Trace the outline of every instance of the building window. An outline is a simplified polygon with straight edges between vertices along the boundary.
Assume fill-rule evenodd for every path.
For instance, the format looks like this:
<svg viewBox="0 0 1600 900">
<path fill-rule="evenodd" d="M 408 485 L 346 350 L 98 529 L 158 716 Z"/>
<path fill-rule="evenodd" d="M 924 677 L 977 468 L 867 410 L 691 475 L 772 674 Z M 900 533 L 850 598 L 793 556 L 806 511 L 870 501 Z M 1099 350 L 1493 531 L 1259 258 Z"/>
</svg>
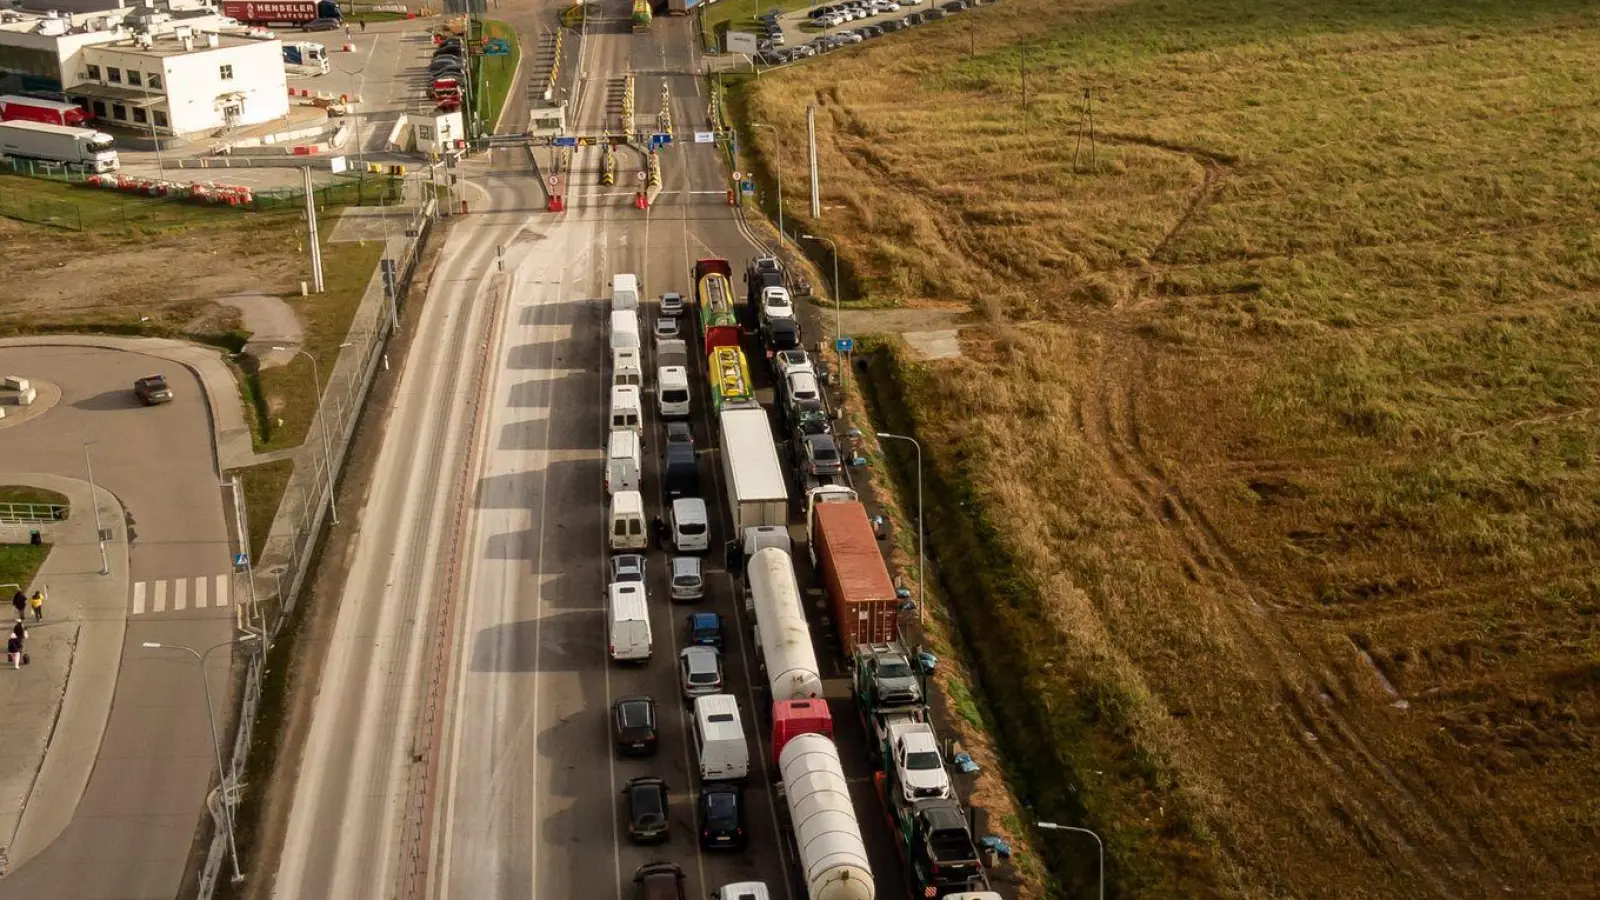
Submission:
<svg viewBox="0 0 1600 900">
<path fill-rule="evenodd" d="M 230 65 L 223 65 L 219 67 L 219 75 L 221 80 L 233 80 L 233 67 Z"/>
<path fill-rule="evenodd" d="M 99 81 L 101 77 L 100 67 L 97 65 L 87 65 L 86 67 L 87 77 L 91 80 Z"/>
<path fill-rule="evenodd" d="M 141 86 L 141 73 L 136 70 L 128 70 L 127 75 L 127 83 L 131 86 Z"/>
<path fill-rule="evenodd" d="M 166 128 L 168 124 L 165 112 L 158 110 L 154 110 L 153 113 L 154 124 L 158 127 L 162 128 Z"/>
<path fill-rule="evenodd" d="M 113 104 L 112 109 L 112 115 L 115 120 L 126 120 L 127 116 L 125 107 L 121 104 Z"/>
<path fill-rule="evenodd" d="M 107 79 L 110 83 L 119 84 L 122 82 L 121 69 L 114 67 L 107 67 Z"/>
<path fill-rule="evenodd" d="M 92 104 L 93 114 L 99 118 L 103 118 L 107 115 L 107 111 L 105 102 L 100 100 L 95 100 Z"/>
<path fill-rule="evenodd" d="M 145 108 L 135 107 L 132 109 L 133 121 L 140 124 L 143 124 L 147 122 L 147 116 Z"/>
<path fill-rule="evenodd" d="M 158 73 L 149 73 L 147 77 L 148 88 L 159 91 L 162 87 L 161 75 Z"/>
</svg>

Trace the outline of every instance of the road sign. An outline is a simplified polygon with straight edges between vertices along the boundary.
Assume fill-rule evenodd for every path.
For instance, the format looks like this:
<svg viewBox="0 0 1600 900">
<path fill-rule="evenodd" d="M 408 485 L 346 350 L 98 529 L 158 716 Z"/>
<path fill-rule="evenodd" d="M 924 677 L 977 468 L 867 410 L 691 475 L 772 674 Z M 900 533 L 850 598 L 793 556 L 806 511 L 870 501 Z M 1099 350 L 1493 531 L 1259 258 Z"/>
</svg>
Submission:
<svg viewBox="0 0 1600 900">
<path fill-rule="evenodd" d="M 754 33 L 726 31 L 725 48 L 726 53 L 753 55 L 759 52 L 758 39 Z"/>
<path fill-rule="evenodd" d="M 646 172 L 641 170 L 636 173 L 638 181 L 645 181 L 648 177 Z"/>
<path fill-rule="evenodd" d="M 559 147 L 577 147 L 579 142 L 577 137 L 573 136 L 558 136 L 553 139 L 553 145 Z"/>
<path fill-rule="evenodd" d="M 755 189 L 753 182 L 747 180 L 740 183 L 740 189 L 742 194 L 747 196 L 754 195 Z"/>
<path fill-rule="evenodd" d="M 835 351 L 841 353 L 848 353 L 853 351 L 854 343 L 852 337 L 842 337 L 835 340 Z"/>
<path fill-rule="evenodd" d="M 559 176 L 554 174 L 548 176 L 547 181 L 552 188 L 558 186 L 559 182 Z"/>
<path fill-rule="evenodd" d="M 672 144 L 672 138 L 670 134 L 660 133 L 655 133 L 650 135 L 650 143 L 652 147 L 666 146 Z"/>
<path fill-rule="evenodd" d="M 743 174 L 735 170 L 732 174 L 732 180 L 736 183 L 740 182 L 743 178 Z"/>
<path fill-rule="evenodd" d="M 694 142 L 698 144 L 705 143 L 713 143 L 715 139 L 715 132 L 694 132 Z"/>
<path fill-rule="evenodd" d="M 236 553 L 233 558 L 233 564 L 235 568 L 241 568 L 249 566 L 249 558 L 247 553 Z"/>
</svg>

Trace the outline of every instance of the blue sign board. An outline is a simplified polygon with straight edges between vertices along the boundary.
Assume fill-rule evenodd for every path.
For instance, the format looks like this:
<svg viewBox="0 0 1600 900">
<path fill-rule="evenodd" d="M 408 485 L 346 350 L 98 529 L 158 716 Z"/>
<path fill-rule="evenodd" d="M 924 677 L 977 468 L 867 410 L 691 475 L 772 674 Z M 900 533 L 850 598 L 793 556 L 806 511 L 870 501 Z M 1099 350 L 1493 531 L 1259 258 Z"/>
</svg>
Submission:
<svg viewBox="0 0 1600 900">
<path fill-rule="evenodd" d="M 656 147 L 669 145 L 673 142 L 670 134 L 662 133 L 655 133 L 650 136 L 650 145 Z"/>
<path fill-rule="evenodd" d="M 743 180 L 740 184 L 741 193 L 747 196 L 755 195 L 755 188 L 753 182 L 749 180 Z"/>
<path fill-rule="evenodd" d="M 249 563 L 248 553 L 238 553 L 234 555 L 234 560 L 233 565 L 237 568 L 247 567 Z"/>
<path fill-rule="evenodd" d="M 854 344 L 852 337 L 842 337 L 835 340 L 835 346 L 836 352 L 845 353 L 852 352 Z"/>
<path fill-rule="evenodd" d="M 574 136 L 559 136 L 554 138 L 553 142 L 554 146 L 561 147 L 574 147 L 578 146 L 578 138 Z"/>
</svg>

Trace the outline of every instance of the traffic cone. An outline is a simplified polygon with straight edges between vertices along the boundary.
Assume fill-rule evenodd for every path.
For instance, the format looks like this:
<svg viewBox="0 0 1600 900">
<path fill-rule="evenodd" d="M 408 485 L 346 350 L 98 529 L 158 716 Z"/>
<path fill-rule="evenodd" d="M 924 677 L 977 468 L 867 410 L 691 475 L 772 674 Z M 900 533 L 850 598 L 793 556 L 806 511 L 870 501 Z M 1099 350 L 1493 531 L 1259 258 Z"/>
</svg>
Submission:
<svg viewBox="0 0 1600 900">
<path fill-rule="evenodd" d="M 547 212 L 564 212 L 564 201 L 562 196 L 552 194 L 547 203 Z"/>
<path fill-rule="evenodd" d="M 648 209 L 649 203 L 647 196 L 644 192 L 638 192 L 635 196 L 634 207 L 637 209 Z"/>
</svg>

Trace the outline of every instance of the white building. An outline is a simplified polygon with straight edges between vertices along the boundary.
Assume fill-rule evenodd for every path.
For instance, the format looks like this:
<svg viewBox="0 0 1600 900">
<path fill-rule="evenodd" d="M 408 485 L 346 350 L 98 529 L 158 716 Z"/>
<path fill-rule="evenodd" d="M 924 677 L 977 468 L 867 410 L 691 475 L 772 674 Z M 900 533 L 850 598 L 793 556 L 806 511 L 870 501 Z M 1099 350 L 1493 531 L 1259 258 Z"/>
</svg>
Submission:
<svg viewBox="0 0 1600 900">
<path fill-rule="evenodd" d="M 214 9 L 157 9 L 145 7 L 66 15 L 0 11 L 0 93 L 57 93 L 85 106 L 105 124 L 170 135 L 191 135 L 263 123 L 286 116 L 289 108 L 281 42 L 218 32 L 223 29 L 238 30 L 236 23 L 221 18 Z"/>
<path fill-rule="evenodd" d="M 108 124 L 151 129 L 160 134 L 191 135 L 251 126 L 287 117 L 289 104 L 281 41 L 205 32 L 199 34 L 181 25 L 172 34 L 136 35 L 129 39 L 85 47 L 81 54 L 81 68 L 71 74 L 67 95 L 85 100 L 95 116 Z"/>
</svg>

